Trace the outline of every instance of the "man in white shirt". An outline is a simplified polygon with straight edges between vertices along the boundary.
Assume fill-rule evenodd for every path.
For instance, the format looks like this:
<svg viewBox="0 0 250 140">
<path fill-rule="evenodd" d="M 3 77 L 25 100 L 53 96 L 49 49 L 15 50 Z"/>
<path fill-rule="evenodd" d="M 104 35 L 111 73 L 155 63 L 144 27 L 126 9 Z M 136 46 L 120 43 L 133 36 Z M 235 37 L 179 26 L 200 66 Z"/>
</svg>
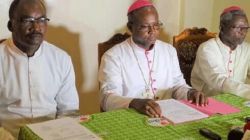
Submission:
<svg viewBox="0 0 250 140">
<path fill-rule="evenodd" d="M 200 45 L 197 54 L 196 60 L 192 71 L 191 80 L 192 86 L 197 89 L 204 92 L 205 94 L 209 96 L 224 92 L 236 94 L 236 95 L 250 99 L 250 87 L 249 83 L 250 69 L 250 45 L 244 41 L 249 28 L 247 17 L 245 13 L 241 8 L 236 6 L 232 6 L 225 9 L 222 13 L 220 17 L 220 30 L 218 38 L 211 39 L 204 43 Z"/>
<path fill-rule="evenodd" d="M 172 45 L 163 42 L 157 39 L 161 24 L 158 18 L 158 14 L 154 6 L 148 0 L 138 0 L 131 5 L 128 11 L 128 21 L 127 25 L 132 34 L 132 37 L 115 46 L 106 52 L 102 58 L 99 73 L 99 80 L 101 84 L 101 105 L 103 110 L 107 111 L 120 108 L 133 108 L 139 112 L 150 116 L 151 117 L 161 117 L 161 110 L 159 106 L 155 101 L 155 100 L 173 97 L 177 99 L 187 99 L 192 101 L 198 105 L 207 105 L 207 100 L 202 93 L 190 88 L 186 83 L 180 70 L 178 61 L 176 51 Z"/>
<path fill-rule="evenodd" d="M 44 35 L 46 32 L 48 19 L 46 16 L 46 8 L 43 0 L 14 0 L 10 6 L 8 28 L 12 33 L 12 38 L 10 38 L 0 44 L 0 123 L 4 128 L 12 133 L 16 138 L 18 133 L 18 129 L 23 125 L 27 123 L 32 123 L 37 121 L 41 121 L 49 119 L 53 119 L 59 116 L 74 112 L 79 109 L 79 102 L 75 84 L 75 80 L 74 71 L 70 56 L 62 50 L 44 40 Z"/>
</svg>

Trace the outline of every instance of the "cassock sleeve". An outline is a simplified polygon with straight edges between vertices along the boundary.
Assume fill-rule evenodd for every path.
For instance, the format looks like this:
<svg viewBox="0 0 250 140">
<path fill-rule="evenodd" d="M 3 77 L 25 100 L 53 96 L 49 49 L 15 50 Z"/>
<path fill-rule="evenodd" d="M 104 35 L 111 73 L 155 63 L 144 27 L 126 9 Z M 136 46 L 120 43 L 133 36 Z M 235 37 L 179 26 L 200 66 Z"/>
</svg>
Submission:
<svg viewBox="0 0 250 140">
<path fill-rule="evenodd" d="M 55 99 L 57 103 L 57 115 L 59 115 L 70 114 L 75 111 L 78 111 L 79 107 L 79 100 L 75 84 L 75 75 L 73 66 L 70 56 L 69 56 L 62 59 L 63 65 L 62 63 L 63 79 L 62 84 Z"/>
<path fill-rule="evenodd" d="M 172 67 L 172 75 L 173 80 L 172 97 L 176 99 L 187 99 L 187 92 L 192 88 L 190 87 L 186 84 L 184 77 L 183 79 L 183 75 L 180 69 L 179 63 L 176 50 L 174 48 L 171 54 L 172 56 L 171 55 L 172 62 L 172 66 L 170 64 L 169 67 Z"/>
<path fill-rule="evenodd" d="M 132 98 L 130 98 L 123 96 L 122 81 L 121 71 L 120 64 L 121 63 L 119 57 L 119 56 L 107 53 L 105 53 L 102 58 L 102 59 L 99 71 L 100 93 L 101 91 L 101 106 L 104 111 L 115 110 L 113 109 L 124 108 L 128 108 L 129 104 L 132 100 Z"/>
</svg>

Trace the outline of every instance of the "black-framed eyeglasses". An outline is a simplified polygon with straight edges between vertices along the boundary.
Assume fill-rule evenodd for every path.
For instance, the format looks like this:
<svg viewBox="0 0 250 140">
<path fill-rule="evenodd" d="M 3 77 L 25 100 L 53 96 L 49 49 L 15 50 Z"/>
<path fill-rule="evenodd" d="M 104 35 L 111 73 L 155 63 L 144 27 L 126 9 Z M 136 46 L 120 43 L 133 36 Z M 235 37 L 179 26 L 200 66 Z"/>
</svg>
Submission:
<svg viewBox="0 0 250 140">
<path fill-rule="evenodd" d="M 26 26 L 30 26 L 34 24 L 35 23 L 40 24 L 38 25 L 43 25 L 47 24 L 48 21 L 50 21 L 50 19 L 46 17 L 35 18 L 33 17 L 29 17 L 25 18 L 21 18 L 20 22 L 24 25 Z"/>
<path fill-rule="evenodd" d="M 240 31 L 247 32 L 250 27 L 250 26 L 232 26 L 231 28 L 236 31 Z"/>
<path fill-rule="evenodd" d="M 160 30 L 163 25 L 163 23 L 162 22 L 158 22 L 156 23 L 155 23 L 151 25 L 140 25 L 138 26 L 138 30 L 143 32 L 147 32 L 151 30 L 158 30 L 156 31 Z"/>
</svg>

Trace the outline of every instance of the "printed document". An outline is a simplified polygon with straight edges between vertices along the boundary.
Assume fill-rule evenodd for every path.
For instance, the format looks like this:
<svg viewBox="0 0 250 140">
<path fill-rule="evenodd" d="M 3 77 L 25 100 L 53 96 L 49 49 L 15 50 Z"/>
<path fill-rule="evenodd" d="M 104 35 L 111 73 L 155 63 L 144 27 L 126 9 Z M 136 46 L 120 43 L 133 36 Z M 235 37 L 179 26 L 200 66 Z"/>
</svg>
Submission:
<svg viewBox="0 0 250 140">
<path fill-rule="evenodd" d="M 75 119 L 67 117 L 59 119 L 44 122 L 27 125 L 34 133 L 44 140 L 99 140 L 102 138 L 100 138 L 92 132 L 82 125 L 78 123 Z"/>
<path fill-rule="evenodd" d="M 190 121 L 197 120 L 209 117 L 208 115 L 201 112 L 186 105 L 174 99 L 170 99 L 166 100 L 160 100 L 156 102 L 159 104 L 162 111 L 162 115 L 167 119 L 173 123 L 176 124 Z"/>
</svg>

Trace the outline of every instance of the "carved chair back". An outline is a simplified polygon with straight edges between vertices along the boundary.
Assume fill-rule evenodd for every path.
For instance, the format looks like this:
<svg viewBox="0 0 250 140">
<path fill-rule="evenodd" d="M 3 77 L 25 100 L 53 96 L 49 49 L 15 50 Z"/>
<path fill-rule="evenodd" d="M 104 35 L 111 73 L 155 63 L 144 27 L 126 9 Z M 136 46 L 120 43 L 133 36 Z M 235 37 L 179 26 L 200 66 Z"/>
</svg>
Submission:
<svg viewBox="0 0 250 140">
<path fill-rule="evenodd" d="M 180 68 L 183 74 L 187 84 L 191 85 L 190 79 L 191 77 L 191 73 L 196 56 L 196 53 L 198 48 L 200 44 L 212 38 L 216 37 L 216 33 L 208 32 L 206 28 L 197 28 L 195 27 L 190 29 L 191 28 L 186 29 L 178 35 L 173 37 L 173 46 L 176 48 L 180 65 Z"/>
</svg>

